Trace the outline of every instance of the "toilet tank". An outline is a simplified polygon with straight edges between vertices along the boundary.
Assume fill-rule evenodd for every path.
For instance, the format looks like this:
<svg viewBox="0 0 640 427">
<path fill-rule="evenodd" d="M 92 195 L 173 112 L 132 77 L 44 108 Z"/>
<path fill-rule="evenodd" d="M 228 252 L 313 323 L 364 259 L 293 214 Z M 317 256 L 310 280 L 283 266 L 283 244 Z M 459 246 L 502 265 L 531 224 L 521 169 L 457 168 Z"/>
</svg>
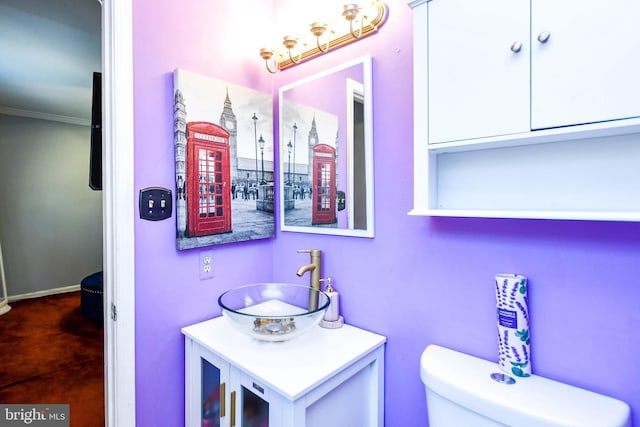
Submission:
<svg viewBox="0 0 640 427">
<path fill-rule="evenodd" d="M 427 391 L 427 404 L 430 427 L 487 427 L 500 426 L 523 427 L 631 427 L 630 408 L 625 402 L 535 375 L 525 378 L 515 378 L 515 384 L 504 384 L 491 379 L 491 373 L 502 373 L 498 364 L 435 345 L 429 345 L 422 354 L 420 372 Z"/>
</svg>

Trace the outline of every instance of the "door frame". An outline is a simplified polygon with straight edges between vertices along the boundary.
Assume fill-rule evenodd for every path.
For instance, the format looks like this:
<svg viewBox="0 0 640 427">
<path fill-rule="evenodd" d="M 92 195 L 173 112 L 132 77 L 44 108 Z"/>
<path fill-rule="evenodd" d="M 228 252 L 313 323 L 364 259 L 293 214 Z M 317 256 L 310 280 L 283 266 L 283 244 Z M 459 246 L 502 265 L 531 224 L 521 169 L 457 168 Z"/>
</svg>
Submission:
<svg viewBox="0 0 640 427">
<path fill-rule="evenodd" d="M 134 426 L 136 421 L 135 406 L 135 285 L 134 210 L 134 137 L 133 100 L 133 0 L 98 0 L 102 5 L 103 122 L 103 167 L 104 173 L 103 200 L 103 247 L 105 336 L 104 341 L 105 369 L 105 425 L 109 427 Z"/>
</svg>

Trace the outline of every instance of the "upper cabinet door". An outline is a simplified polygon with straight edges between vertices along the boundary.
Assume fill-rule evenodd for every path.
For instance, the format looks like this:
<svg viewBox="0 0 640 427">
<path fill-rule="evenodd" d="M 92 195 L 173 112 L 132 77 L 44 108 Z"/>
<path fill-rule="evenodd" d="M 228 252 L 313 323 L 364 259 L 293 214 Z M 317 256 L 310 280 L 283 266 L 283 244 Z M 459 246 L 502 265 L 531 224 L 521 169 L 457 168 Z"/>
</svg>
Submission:
<svg viewBox="0 0 640 427">
<path fill-rule="evenodd" d="M 432 0 L 428 4 L 428 120 L 429 143 L 434 143 L 530 131 L 530 0 Z"/>
<path fill-rule="evenodd" d="M 638 24 L 640 20 L 640 1 L 636 0 L 534 0 L 532 4 L 532 26 L 531 39 L 532 61 L 532 129 L 539 129 L 640 116 L 640 54 L 640 35 Z"/>
</svg>

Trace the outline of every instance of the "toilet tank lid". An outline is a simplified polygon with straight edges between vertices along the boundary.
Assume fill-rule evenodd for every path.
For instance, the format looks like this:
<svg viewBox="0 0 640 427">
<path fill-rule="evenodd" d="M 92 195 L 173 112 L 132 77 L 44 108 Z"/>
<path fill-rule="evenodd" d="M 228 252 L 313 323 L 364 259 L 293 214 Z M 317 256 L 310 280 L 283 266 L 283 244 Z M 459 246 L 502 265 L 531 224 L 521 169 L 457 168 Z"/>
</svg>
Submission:
<svg viewBox="0 0 640 427">
<path fill-rule="evenodd" d="M 436 345 L 429 345 L 422 354 L 420 371 L 422 380 L 427 388 L 447 399 L 496 421 L 509 425 L 544 427 L 630 427 L 630 408 L 626 403 L 616 399 L 535 375 L 527 378 L 516 378 L 516 383 L 511 385 L 502 384 L 490 379 L 491 373 L 502 372 L 498 364 Z"/>
</svg>

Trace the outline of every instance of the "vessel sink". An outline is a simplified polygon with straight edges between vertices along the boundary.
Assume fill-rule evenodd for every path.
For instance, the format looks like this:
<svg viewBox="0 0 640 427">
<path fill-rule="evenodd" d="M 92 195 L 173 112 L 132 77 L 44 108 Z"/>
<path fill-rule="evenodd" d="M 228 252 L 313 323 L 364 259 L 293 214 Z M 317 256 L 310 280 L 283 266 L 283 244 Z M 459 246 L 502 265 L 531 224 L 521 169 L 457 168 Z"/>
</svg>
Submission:
<svg viewBox="0 0 640 427">
<path fill-rule="evenodd" d="M 217 299 L 223 314 L 237 330 L 259 340 L 270 341 L 285 341 L 296 337 L 307 332 L 318 325 L 331 301 L 326 293 L 302 285 L 279 283 L 261 283 L 236 287 L 225 292 Z"/>
</svg>

